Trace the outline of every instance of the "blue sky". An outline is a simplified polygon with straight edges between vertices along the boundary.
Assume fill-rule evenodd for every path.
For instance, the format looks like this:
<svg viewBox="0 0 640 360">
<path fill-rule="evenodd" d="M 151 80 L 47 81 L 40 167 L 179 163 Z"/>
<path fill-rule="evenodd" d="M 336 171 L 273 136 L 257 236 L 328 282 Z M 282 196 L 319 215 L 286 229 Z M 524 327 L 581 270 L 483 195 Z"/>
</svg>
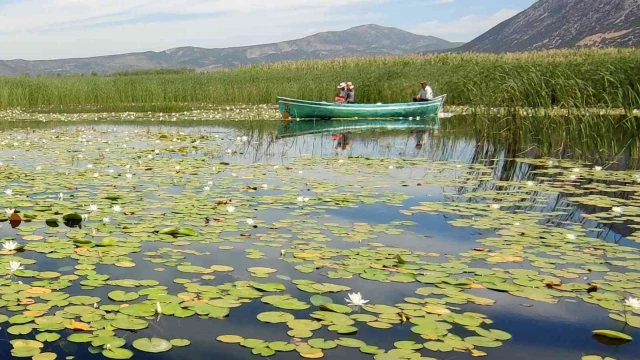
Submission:
<svg viewBox="0 0 640 360">
<path fill-rule="evenodd" d="M 437 36 L 452 41 L 468 41 L 533 4 L 533 0 L 293 0 L 49 0 L 0 0 L 0 59 L 48 59 L 95 56 L 138 51 L 157 51 L 183 46 L 195 46 L 211 48 L 248 45 L 294 39 L 322 31 L 343 29 L 369 23 L 396 27 L 420 34 Z"/>
</svg>

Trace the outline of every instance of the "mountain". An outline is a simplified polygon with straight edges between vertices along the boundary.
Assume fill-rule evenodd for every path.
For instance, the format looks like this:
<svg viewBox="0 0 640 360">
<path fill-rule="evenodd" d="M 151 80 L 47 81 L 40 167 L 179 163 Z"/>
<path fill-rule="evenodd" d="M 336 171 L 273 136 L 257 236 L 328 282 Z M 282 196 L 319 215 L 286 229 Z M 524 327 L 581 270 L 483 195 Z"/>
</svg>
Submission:
<svg viewBox="0 0 640 360">
<path fill-rule="evenodd" d="M 575 47 L 640 47 L 640 0 L 540 0 L 528 9 L 505 21 L 459 49 L 461 51 L 490 52 L 514 52 L 532 50 L 553 49 Z"/>
<path fill-rule="evenodd" d="M 130 70 L 177 68 L 187 67 L 203 70 L 213 70 L 251 64 L 257 64 L 288 60 L 313 59 L 379 55 L 398 55 L 443 50 L 458 47 L 461 43 L 452 43 L 435 37 L 418 35 L 395 28 L 372 25 L 364 25 L 341 31 L 323 32 L 300 39 L 270 44 L 229 48 L 208 49 L 193 47 L 181 47 L 159 52 L 145 52 L 86 58 L 38 61 L 16 60 L 0 61 L 0 75 L 43 74 L 97 73 L 104 74 Z"/>
</svg>

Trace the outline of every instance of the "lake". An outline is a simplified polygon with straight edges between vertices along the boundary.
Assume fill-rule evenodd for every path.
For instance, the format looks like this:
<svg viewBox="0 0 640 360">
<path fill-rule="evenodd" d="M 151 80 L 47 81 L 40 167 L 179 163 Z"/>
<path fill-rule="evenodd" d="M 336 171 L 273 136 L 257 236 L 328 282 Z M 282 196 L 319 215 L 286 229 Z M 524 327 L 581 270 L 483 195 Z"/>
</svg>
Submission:
<svg viewBox="0 0 640 360">
<path fill-rule="evenodd" d="M 532 136 L 473 130 L 468 117 L 415 121 L 385 129 L 335 122 L 218 121 L 125 115 L 116 117 L 84 115 L 3 121 L 0 131 L 0 205 L 3 210 L 0 234 L 5 247 L 0 253 L 0 354 L 2 358 L 67 359 L 250 359 L 254 358 L 467 359 L 485 356 L 492 359 L 637 359 L 639 352 L 640 309 L 631 299 L 640 297 L 640 237 L 634 232 L 640 224 L 640 177 L 636 133 L 558 139 L 558 134 Z M 365 302 L 351 306 L 347 301 L 353 293 L 360 293 Z"/>
</svg>

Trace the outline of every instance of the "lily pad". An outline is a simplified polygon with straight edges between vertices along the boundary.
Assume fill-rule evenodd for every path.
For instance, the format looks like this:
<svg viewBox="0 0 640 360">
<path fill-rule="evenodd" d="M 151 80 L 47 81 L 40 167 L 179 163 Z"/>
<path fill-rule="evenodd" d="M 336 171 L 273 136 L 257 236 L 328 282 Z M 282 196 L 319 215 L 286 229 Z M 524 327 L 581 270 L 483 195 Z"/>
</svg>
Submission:
<svg viewBox="0 0 640 360">
<path fill-rule="evenodd" d="M 160 353 L 168 351 L 173 347 L 170 342 L 160 338 L 141 338 L 136 340 L 132 344 L 132 346 L 137 349 L 145 352 L 154 353 Z"/>
</svg>

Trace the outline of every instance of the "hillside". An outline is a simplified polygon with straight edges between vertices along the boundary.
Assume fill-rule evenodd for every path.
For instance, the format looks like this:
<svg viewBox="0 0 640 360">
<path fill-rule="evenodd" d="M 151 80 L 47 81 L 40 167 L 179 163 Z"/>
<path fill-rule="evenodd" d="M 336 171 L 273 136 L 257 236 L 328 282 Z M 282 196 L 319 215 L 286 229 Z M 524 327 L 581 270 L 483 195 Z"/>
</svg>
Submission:
<svg viewBox="0 0 640 360">
<path fill-rule="evenodd" d="M 442 50 L 457 47 L 461 43 L 452 43 L 435 37 L 418 35 L 398 29 L 373 25 L 364 25 L 341 31 L 324 32 L 296 40 L 260 45 L 231 48 L 208 49 L 193 47 L 181 47 L 159 52 L 145 52 L 77 59 L 70 59 L 39 61 L 13 60 L 5 61 L 0 60 L 0 75 L 45 74 L 100 73 L 107 74 L 121 71 L 163 68 L 175 68 L 188 67 L 207 71 L 244 65 L 266 63 L 287 60 L 314 59 L 379 55 L 399 55 Z"/>
<path fill-rule="evenodd" d="M 532 50 L 553 49 L 575 47 L 640 47 L 640 0 L 540 0 L 524 11 L 500 24 L 459 49 L 463 51 L 490 52 L 514 52 Z"/>
</svg>

